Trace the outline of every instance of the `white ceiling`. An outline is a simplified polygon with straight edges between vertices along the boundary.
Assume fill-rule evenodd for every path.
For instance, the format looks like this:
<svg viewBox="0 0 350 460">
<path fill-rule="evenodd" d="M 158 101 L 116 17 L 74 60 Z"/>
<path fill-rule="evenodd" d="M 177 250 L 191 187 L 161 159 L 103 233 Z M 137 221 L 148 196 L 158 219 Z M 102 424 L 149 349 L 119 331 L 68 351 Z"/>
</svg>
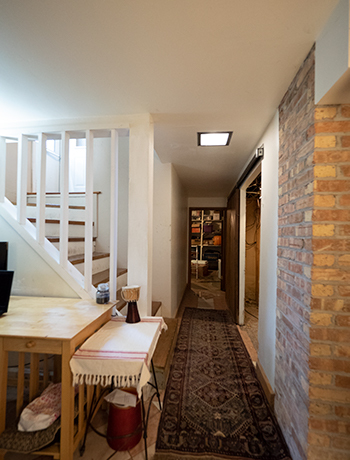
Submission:
<svg viewBox="0 0 350 460">
<path fill-rule="evenodd" d="M 0 0 L 0 123 L 15 121 L 78 118 L 150 112 L 153 116 L 155 124 L 155 148 L 161 161 L 173 163 L 190 196 L 227 196 L 275 112 L 289 84 L 321 31 L 338 0 L 47 0 Z M 230 147 L 197 148 L 197 131 L 234 130 Z"/>
</svg>

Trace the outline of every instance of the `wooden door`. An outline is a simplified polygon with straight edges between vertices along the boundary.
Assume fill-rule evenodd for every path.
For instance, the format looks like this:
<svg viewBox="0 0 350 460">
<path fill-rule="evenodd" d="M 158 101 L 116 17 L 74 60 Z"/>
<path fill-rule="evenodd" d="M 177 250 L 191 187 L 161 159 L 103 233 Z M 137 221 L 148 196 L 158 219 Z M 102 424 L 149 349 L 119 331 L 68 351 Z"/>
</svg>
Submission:
<svg viewBox="0 0 350 460">
<path fill-rule="evenodd" d="M 240 203 L 240 192 L 238 188 L 236 188 L 229 197 L 226 218 L 226 255 L 225 259 L 226 275 L 225 279 L 226 281 L 226 300 L 228 307 L 236 321 L 238 324 L 239 306 L 239 235 Z"/>
</svg>

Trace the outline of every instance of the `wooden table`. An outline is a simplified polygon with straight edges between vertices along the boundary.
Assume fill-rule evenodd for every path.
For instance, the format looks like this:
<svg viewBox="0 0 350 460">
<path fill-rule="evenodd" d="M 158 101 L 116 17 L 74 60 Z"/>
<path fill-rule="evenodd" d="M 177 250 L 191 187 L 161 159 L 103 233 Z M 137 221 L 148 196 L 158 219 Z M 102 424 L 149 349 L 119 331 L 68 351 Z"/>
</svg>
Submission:
<svg viewBox="0 0 350 460">
<path fill-rule="evenodd" d="M 6 422 L 6 401 L 8 366 L 8 352 L 13 351 L 19 352 L 23 357 L 24 366 L 24 352 L 31 353 L 31 356 L 36 356 L 40 353 L 51 354 L 61 356 L 62 407 L 61 412 L 61 438 L 59 454 L 56 458 L 64 460 L 71 460 L 78 440 L 74 438 L 74 390 L 69 362 L 76 349 L 91 335 L 110 319 L 114 303 L 110 303 L 101 305 L 92 300 L 40 297 L 17 297 L 11 297 L 8 312 L 0 318 L 0 435 L 5 428 Z M 30 381 L 30 393 L 33 393 L 38 386 L 38 377 L 33 376 Z M 0 459 L 4 458 L 5 451 L 0 451 Z"/>
</svg>

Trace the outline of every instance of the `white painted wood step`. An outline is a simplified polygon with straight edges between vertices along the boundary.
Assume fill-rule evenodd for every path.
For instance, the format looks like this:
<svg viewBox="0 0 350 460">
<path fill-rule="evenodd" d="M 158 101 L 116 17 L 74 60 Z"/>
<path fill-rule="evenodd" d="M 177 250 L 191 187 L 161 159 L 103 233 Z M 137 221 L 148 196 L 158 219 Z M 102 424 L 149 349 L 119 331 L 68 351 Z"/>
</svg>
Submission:
<svg viewBox="0 0 350 460">
<path fill-rule="evenodd" d="M 70 192 L 68 197 L 70 206 L 72 205 L 85 206 L 85 194 L 83 193 L 74 193 Z M 60 194 L 51 193 L 47 193 L 45 197 L 46 197 L 46 204 L 59 204 L 60 202 Z M 36 194 L 34 193 L 28 193 L 27 196 L 27 203 L 30 204 L 36 204 Z"/>
<path fill-rule="evenodd" d="M 71 206 L 68 211 L 69 220 L 83 222 L 85 221 L 85 207 L 83 206 L 79 207 Z M 60 206 L 51 204 L 52 205 L 46 205 L 45 210 L 45 219 L 55 219 L 60 220 Z M 28 219 L 37 217 L 37 210 L 35 205 L 27 205 L 27 211 L 26 215 Z"/>
<path fill-rule="evenodd" d="M 85 233 L 85 222 L 71 221 L 70 219 L 68 229 L 68 233 L 69 237 L 84 237 Z M 51 237 L 60 236 L 60 221 L 55 219 L 45 219 L 45 235 L 50 235 Z M 29 218 L 28 220 L 36 227 L 36 218 Z"/>
<path fill-rule="evenodd" d="M 77 255 L 84 253 L 85 249 L 85 245 L 84 238 L 69 238 L 68 245 L 68 258 L 72 256 Z M 57 237 L 47 237 L 47 238 L 59 251 L 59 238 Z M 96 246 L 96 238 L 94 238 L 93 246 L 93 250 L 95 250 Z"/>
<path fill-rule="evenodd" d="M 92 261 L 92 274 L 94 275 L 98 273 L 103 272 L 109 269 L 109 253 L 94 253 Z M 75 255 L 69 258 L 69 260 L 84 276 L 84 254 Z"/>
</svg>

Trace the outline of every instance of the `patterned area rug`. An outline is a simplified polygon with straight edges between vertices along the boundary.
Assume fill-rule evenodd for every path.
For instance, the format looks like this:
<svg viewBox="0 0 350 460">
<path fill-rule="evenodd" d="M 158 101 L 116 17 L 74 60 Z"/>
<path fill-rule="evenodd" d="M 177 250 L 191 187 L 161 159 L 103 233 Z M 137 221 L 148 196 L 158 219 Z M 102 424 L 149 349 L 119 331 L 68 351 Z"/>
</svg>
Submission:
<svg viewBox="0 0 350 460">
<path fill-rule="evenodd" d="M 288 449 L 275 419 L 269 408 L 251 361 L 231 316 L 228 311 L 186 308 L 183 316 L 164 399 L 164 406 L 159 425 L 155 459 L 220 459 L 224 458 L 266 460 L 291 460 Z"/>
</svg>

